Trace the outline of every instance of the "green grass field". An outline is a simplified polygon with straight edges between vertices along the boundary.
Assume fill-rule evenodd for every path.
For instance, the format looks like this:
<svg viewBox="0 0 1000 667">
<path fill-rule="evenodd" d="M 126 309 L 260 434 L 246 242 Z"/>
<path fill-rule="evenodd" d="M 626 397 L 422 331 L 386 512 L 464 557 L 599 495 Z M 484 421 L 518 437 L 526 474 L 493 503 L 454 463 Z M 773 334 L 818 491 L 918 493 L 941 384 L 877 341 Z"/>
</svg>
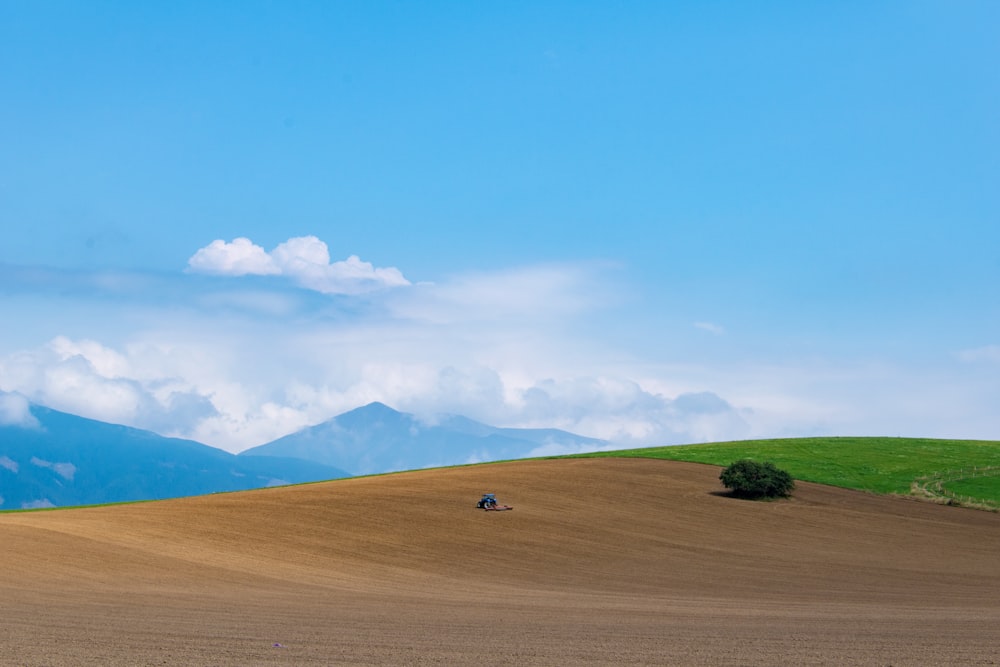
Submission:
<svg viewBox="0 0 1000 667">
<path fill-rule="evenodd" d="M 919 477 L 974 467 L 1000 466 L 1000 442 L 876 437 L 825 437 L 745 441 L 662 447 L 584 454 L 579 456 L 622 456 L 667 459 L 725 466 L 741 458 L 769 461 L 790 473 L 794 479 L 880 493 L 910 494 L 911 483 Z M 965 481 L 950 481 L 944 486 L 950 491 L 1000 504 L 1000 475 Z"/>
<path fill-rule="evenodd" d="M 970 478 L 944 482 L 943 486 L 945 490 L 961 498 L 968 497 L 990 501 L 994 504 L 1000 505 L 1000 498 L 998 498 L 997 488 L 1000 487 L 1000 475 L 997 476 Z"/>
</svg>

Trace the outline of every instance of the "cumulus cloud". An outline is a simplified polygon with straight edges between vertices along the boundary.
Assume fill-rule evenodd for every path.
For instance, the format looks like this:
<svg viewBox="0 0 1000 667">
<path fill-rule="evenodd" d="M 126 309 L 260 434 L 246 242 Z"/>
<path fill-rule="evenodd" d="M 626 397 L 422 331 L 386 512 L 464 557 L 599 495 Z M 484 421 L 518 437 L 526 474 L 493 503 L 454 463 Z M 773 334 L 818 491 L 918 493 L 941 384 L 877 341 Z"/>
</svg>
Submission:
<svg viewBox="0 0 1000 667">
<path fill-rule="evenodd" d="M 406 286 L 411 284 L 396 267 L 377 268 L 353 254 L 344 260 L 332 262 L 327 244 L 315 236 L 294 237 L 274 248 L 270 253 L 247 238 L 241 237 L 229 242 L 217 240 L 198 250 L 188 261 L 189 270 L 200 273 L 234 276 L 257 275 L 280 275 L 289 277 L 302 287 L 327 294 L 360 294 L 388 288 Z"/>
<path fill-rule="evenodd" d="M 59 410 L 108 422 L 136 426 L 174 435 L 192 420 L 212 413 L 212 404 L 187 381 L 168 372 L 169 361 L 164 362 L 145 345 L 138 345 L 121 352 L 92 340 L 75 340 L 60 336 L 39 348 L 20 352 L 0 361 L 0 389 L 15 390 L 20 394 L 0 394 L 0 412 L 7 396 L 7 402 L 15 406 L 27 405 L 26 395 L 37 403 Z M 22 421 L 23 425 L 37 425 L 37 421 Z M 190 363 L 198 364 L 196 354 Z"/>
<path fill-rule="evenodd" d="M 241 236 L 228 243 L 220 239 L 199 250 L 188 261 L 191 271 L 237 276 L 248 275 L 268 275 L 277 274 L 281 272 L 273 259 L 263 248 L 252 243 L 250 239 Z"/>
<path fill-rule="evenodd" d="M 31 412 L 29 401 L 22 395 L 15 393 L 7 393 L 0 391 L 0 426 L 15 426 L 25 428 L 39 428 L 40 424 Z M 4 462 L 0 461 L 0 466 Z"/>
<path fill-rule="evenodd" d="M 591 436 L 609 440 L 620 446 L 664 445 L 708 441 L 724 438 L 738 439 L 749 433 L 749 428 L 739 410 L 712 392 L 685 393 L 672 397 L 652 392 L 631 380 L 604 376 L 542 381 L 522 392 L 521 420 L 540 426 L 555 415 L 560 422 L 559 427 Z"/>
<path fill-rule="evenodd" d="M 0 456 L 0 466 L 14 473 L 17 473 L 19 469 L 19 464 L 5 455 L 6 456 Z"/>
</svg>

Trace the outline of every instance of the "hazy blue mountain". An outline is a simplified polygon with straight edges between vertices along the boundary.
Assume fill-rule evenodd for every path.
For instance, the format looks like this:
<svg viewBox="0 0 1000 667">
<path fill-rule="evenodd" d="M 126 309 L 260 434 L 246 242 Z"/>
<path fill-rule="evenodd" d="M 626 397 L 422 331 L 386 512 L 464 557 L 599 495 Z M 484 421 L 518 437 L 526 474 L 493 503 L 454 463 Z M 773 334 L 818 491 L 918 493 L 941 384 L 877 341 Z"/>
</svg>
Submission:
<svg viewBox="0 0 1000 667">
<path fill-rule="evenodd" d="M 294 457 L 337 467 L 355 474 L 367 474 L 482 461 L 522 458 L 545 446 L 559 446 L 574 450 L 607 448 L 609 442 L 577 435 L 555 429 L 527 429 L 497 428 L 460 416 L 449 416 L 433 424 L 428 424 L 407 413 L 401 413 L 381 403 L 376 402 L 340 415 L 330 420 L 242 452 L 241 456 L 253 457 L 272 456 Z"/>
<path fill-rule="evenodd" d="M 179 497 L 349 476 L 339 469 L 297 459 L 242 457 L 194 441 L 163 437 L 147 431 L 87 419 L 38 406 L 30 406 L 34 421 L 30 426 L 0 425 L 0 509 L 75 505 Z"/>
</svg>

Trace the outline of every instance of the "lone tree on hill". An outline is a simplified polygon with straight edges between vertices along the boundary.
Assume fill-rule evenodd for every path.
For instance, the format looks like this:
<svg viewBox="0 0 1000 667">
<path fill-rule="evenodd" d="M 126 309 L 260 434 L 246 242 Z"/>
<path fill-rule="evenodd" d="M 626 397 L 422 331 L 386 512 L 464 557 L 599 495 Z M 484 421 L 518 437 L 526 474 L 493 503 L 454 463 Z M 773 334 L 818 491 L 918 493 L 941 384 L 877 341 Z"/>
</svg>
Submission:
<svg viewBox="0 0 1000 667">
<path fill-rule="evenodd" d="M 789 473 L 779 469 L 771 462 L 759 462 L 748 459 L 743 459 L 733 463 L 721 472 L 720 479 L 725 487 L 732 490 L 733 494 L 738 497 L 753 499 L 767 499 L 789 496 L 794 488 L 794 482 Z"/>
</svg>

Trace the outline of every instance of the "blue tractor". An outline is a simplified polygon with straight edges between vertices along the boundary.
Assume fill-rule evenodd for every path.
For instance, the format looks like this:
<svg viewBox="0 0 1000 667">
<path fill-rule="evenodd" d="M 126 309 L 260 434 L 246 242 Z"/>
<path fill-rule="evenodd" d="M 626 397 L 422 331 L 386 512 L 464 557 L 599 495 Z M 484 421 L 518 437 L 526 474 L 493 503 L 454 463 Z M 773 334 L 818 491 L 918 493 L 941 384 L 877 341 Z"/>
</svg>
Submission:
<svg viewBox="0 0 1000 667">
<path fill-rule="evenodd" d="M 511 510 L 514 508 L 506 505 L 499 505 L 497 501 L 494 493 L 485 493 L 477 504 L 477 508 L 478 508 L 490 511 L 496 511 Z"/>
</svg>

